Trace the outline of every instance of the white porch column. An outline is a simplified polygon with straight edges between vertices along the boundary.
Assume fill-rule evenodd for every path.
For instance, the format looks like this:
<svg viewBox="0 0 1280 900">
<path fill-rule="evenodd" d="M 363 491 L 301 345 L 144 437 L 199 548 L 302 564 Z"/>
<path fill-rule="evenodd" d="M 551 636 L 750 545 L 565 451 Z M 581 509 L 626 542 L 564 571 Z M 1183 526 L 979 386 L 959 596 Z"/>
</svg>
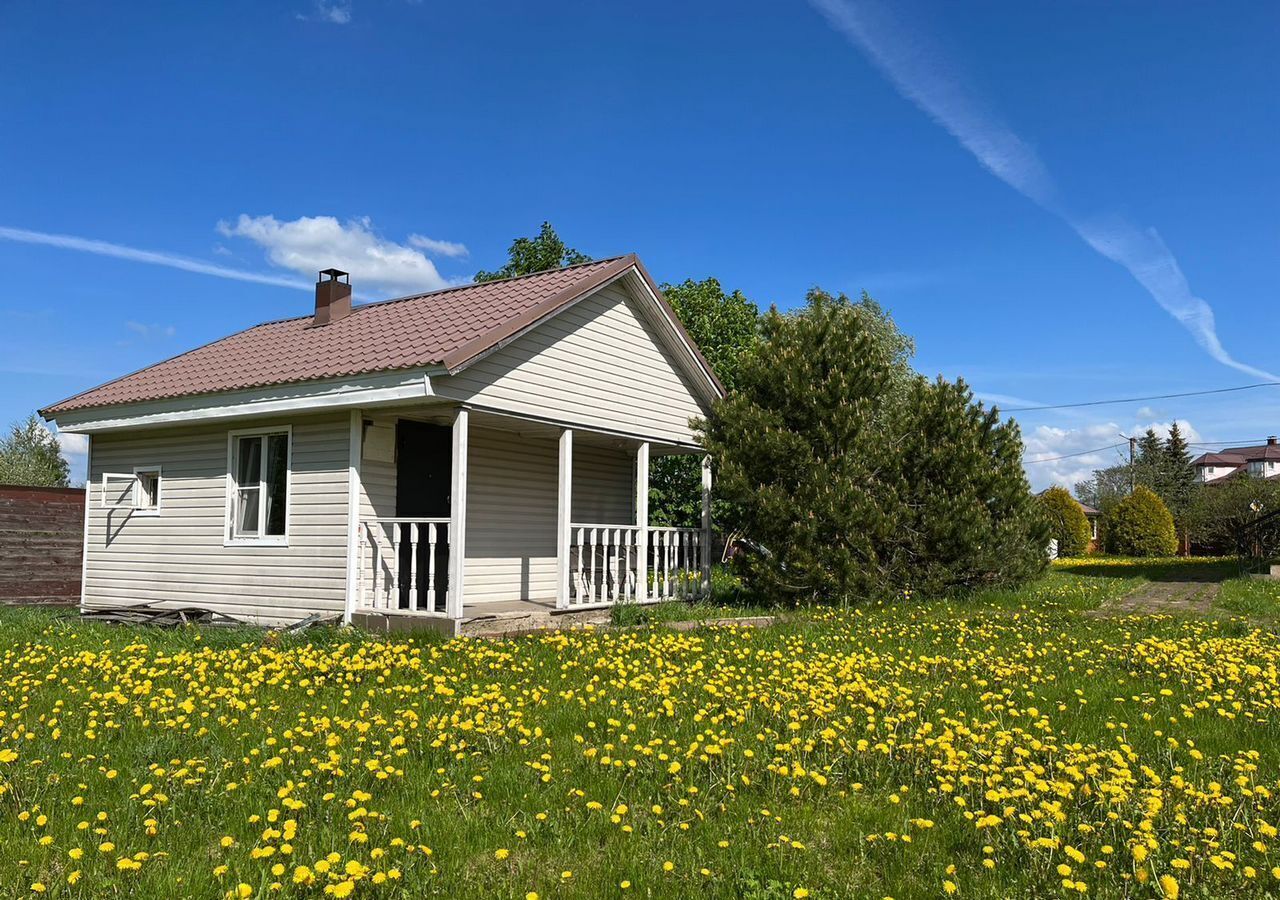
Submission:
<svg viewBox="0 0 1280 900">
<path fill-rule="evenodd" d="M 557 587 L 556 598 L 557 608 L 566 609 L 570 604 L 570 562 L 571 536 L 570 529 L 572 510 L 573 431 L 567 428 L 561 431 L 559 442 L 559 468 L 557 518 Z"/>
<path fill-rule="evenodd" d="M 648 586 L 649 506 L 649 478 L 650 444 L 642 441 L 637 449 L 636 462 L 636 492 L 635 507 L 638 530 L 636 546 L 637 557 L 636 570 L 636 598 L 638 602 L 645 602 L 649 597 Z"/>
<path fill-rule="evenodd" d="M 344 624 L 350 624 L 354 613 L 361 600 L 360 594 L 363 583 L 361 568 L 363 561 L 360 527 L 360 508 L 362 492 L 361 468 L 363 426 L 362 410 L 351 410 L 349 425 L 348 505 L 347 538 L 347 564 L 345 602 L 343 620 Z"/>
<path fill-rule="evenodd" d="M 711 458 L 708 454 L 702 458 L 701 475 L 702 479 L 701 502 L 701 520 L 702 568 L 701 577 L 703 594 L 709 594 L 711 585 L 712 519 L 711 513 L 712 507 L 712 477 Z"/>
<path fill-rule="evenodd" d="M 467 500 L 469 411 L 466 407 L 460 407 L 457 412 L 452 427 L 452 452 L 449 539 L 449 564 L 446 615 L 456 620 L 462 618 L 464 605 L 464 577 L 466 553 L 465 545 Z"/>
</svg>

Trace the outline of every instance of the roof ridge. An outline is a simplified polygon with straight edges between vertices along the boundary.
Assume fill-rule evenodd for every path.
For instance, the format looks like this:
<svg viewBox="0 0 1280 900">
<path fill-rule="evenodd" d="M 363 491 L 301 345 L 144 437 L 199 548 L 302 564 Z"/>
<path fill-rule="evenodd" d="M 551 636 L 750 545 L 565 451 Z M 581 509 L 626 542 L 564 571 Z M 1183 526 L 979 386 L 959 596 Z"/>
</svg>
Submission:
<svg viewBox="0 0 1280 900">
<path fill-rule="evenodd" d="M 353 306 L 353 312 L 359 309 L 418 299 L 485 286 L 506 283 L 543 276 L 553 273 L 564 272 L 578 268 L 616 262 L 625 258 L 631 254 L 622 254 L 559 267 L 543 269 L 535 272 L 478 282 L 474 281 L 464 284 L 455 285 L 430 291 L 380 300 Z"/>
<path fill-rule="evenodd" d="M 479 282 L 474 281 L 428 291 L 352 305 L 352 314 L 363 309 L 424 298 L 490 285 L 516 281 L 587 266 L 616 262 L 632 254 L 621 254 L 616 256 L 586 261 L 556 268 L 543 269 L 536 272 Z M 254 328 L 312 318 L 312 313 L 264 321 L 241 330 L 246 331 Z"/>
</svg>

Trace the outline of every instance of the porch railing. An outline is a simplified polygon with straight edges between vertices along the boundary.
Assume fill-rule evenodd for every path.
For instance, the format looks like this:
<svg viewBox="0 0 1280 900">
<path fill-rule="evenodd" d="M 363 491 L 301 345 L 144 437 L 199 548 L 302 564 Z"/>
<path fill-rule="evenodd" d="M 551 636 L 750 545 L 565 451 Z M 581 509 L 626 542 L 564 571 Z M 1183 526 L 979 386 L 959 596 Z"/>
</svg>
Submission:
<svg viewBox="0 0 1280 900">
<path fill-rule="evenodd" d="M 569 592 L 569 607 L 595 606 L 647 600 L 691 599 L 703 594 L 703 538 L 700 529 L 691 528 L 650 527 L 648 545 L 643 555 L 640 548 L 641 528 L 637 526 L 593 523 L 572 523 L 570 527 Z M 645 560 L 644 586 L 640 584 L 640 561 Z"/>
<path fill-rule="evenodd" d="M 603 524 L 570 524 L 570 606 L 611 604 L 637 599 L 637 578 L 639 527 Z"/>
<path fill-rule="evenodd" d="M 371 610 L 400 610 L 428 615 L 447 616 L 449 553 L 449 518 L 377 518 L 362 520 L 360 530 L 360 560 L 358 594 L 360 608 Z"/>
<path fill-rule="evenodd" d="M 700 529 L 673 527 L 650 527 L 649 579 L 651 586 L 649 594 L 651 599 L 691 599 L 703 595 L 706 587 L 703 583 L 703 571 L 704 555 L 710 551 L 704 545 L 703 533 Z"/>
</svg>

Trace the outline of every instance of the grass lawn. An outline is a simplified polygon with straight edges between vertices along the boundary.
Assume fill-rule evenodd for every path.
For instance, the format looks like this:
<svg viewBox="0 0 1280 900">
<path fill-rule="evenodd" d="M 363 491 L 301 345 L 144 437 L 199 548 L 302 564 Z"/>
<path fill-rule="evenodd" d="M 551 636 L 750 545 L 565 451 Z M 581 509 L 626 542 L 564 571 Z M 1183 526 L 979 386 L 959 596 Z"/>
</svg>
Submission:
<svg viewBox="0 0 1280 900">
<path fill-rule="evenodd" d="M 1280 581 L 1262 580 L 1239 578 L 1224 582 L 1218 601 L 1218 606 L 1231 612 L 1258 618 L 1280 619 Z"/>
<path fill-rule="evenodd" d="M 119 897 L 678 897 L 1067 897 L 1272 896 L 1280 887 L 1280 636 L 1237 619 L 1089 618 L 1081 613 L 1160 574 L 1131 564 L 1064 563 L 1023 591 L 793 615 L 774 628 L 584 630 L 503 641 L 386 640 L 326 630 L 277 641 L 256 631 L 152 631 L 89 625 L 23 609 L 0 613 L 0 896 Z"/>
</svg>

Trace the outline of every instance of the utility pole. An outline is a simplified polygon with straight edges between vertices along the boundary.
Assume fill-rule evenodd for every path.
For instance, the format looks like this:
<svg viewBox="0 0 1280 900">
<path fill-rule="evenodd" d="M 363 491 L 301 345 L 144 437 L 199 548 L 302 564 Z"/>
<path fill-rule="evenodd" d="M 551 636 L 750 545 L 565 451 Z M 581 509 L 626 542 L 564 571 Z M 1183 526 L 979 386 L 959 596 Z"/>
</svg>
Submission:
<svg viewBox="0 0 1280 900">
<path fill-rule="evenodd" d="M 1132 494 L 1136 488 L 1136 466 L 1137 444 L 1137 438 L 1124 435 L 1123 433 L 1119 433 L 1119 436 L 1127 439 L 1129 444 L 1129 470 L 1130 494 Z"/>
<path fill-rule="evenodd" d="M 1130 493 L 1132 494 L 1136 489 L 1136 463 L 1137 441 L 1137 437 L 1129 437 L 1129 457 L 1130 479 Z"/>
</svg>

